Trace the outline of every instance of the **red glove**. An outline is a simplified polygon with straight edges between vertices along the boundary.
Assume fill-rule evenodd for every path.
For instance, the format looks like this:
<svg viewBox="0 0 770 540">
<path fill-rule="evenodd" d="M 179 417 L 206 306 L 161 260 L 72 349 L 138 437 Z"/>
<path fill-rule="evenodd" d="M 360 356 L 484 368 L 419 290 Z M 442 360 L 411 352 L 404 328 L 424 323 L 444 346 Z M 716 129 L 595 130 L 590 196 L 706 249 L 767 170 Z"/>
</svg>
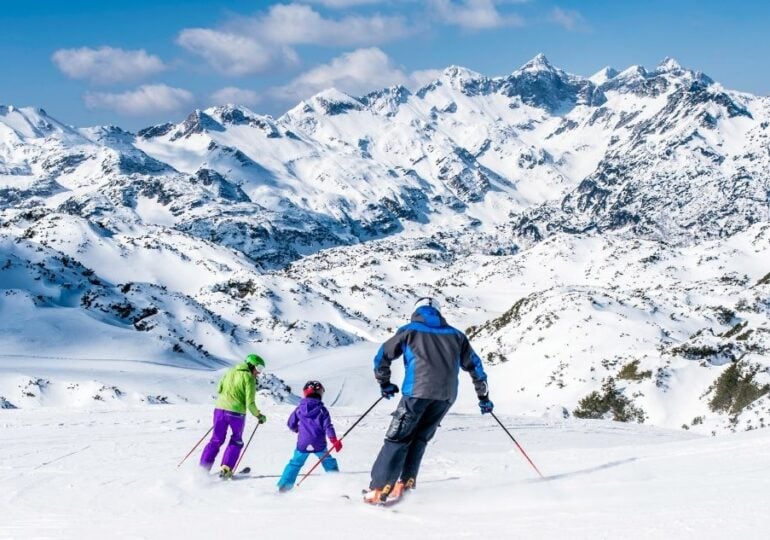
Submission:
<svg viewBox="0 0 770 540">
<path fill-rule="evenodd" d="M 342 448 L 342 442 L 335 437 L 333 437 L 329 439 L 332 446 L 337 452 L 340 452 Z"/>
</svg>

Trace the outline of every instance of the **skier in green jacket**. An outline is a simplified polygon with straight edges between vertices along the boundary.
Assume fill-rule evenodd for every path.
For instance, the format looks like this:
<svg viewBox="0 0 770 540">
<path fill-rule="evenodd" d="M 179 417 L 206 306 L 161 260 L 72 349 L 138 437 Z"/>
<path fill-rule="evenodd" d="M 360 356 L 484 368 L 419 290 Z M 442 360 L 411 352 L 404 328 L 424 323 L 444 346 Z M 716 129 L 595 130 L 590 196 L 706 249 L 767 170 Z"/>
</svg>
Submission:
<svg viewBox="0 0 770 540">
<path fill-rule="evenodd" d="M 256 354 L 249 354 L 243 363 L 231 368 L 220 380 L 218 386 L 218 394 L 213 417 L 213 433 L 211 439 L 204 449 L 200 461 L 201 467 L 210 470 L 227 435 L 228 426 L 232 433 L 222 459 L 220 477 L 224 479 L 230 478 L 243 446 L 242 436 L 245 425 L 245 417 L 247 409 L 261 424 L 266 422 L 266 417 L 260 411 L 255 403 L 256 385 L 256 380 L 265 366 L 264 360 Z"/>
</svg>

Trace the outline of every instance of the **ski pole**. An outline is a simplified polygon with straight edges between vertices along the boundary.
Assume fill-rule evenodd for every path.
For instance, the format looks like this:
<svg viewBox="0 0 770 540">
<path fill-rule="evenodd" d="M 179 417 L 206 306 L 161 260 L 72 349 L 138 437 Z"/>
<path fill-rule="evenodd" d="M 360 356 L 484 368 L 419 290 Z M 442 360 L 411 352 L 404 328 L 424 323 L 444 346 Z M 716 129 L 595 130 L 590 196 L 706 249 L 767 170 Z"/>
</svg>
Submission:
<svg viewBox="0 0 770 540">
<path fill-rule="evenodd" d="M 213 424 L 212 426 L 206 433 L 195 445 L 189 452 L 180 462 L 177 466 L 178 469 L 186 460 L 208 436 L 211 432 L 213 429 Z"/>
<path fill-rule="evenodd" d="M 338 440 L 341 441 L 364 419 L 368 414 L 384 397 L 384 396 L 377 399 L 345 432 Z M 330 454 L 334 447 L 330 447 L 314 465 L 300 480 L 297 484 L 298 488 L 302 483 Z"/>
<path fill-rule="evenodd" d="M 257 423 L 248 441 L 240 455 L 233 470 L 233 473 L 235 473 L 239 470 L 238 467 L 250 444 L 256 432 L 256 431 L 260 424 L 258 423 Z"/>
<path fill-rule="evenodd" d="M 490 413 L 500 426 L 512 440 L 519 450 L 538 474 L 542 480 L 544 478 L 542 474 L 535 465 L 521 446 L 493 412 L 490 411 Z"/>
</svg>

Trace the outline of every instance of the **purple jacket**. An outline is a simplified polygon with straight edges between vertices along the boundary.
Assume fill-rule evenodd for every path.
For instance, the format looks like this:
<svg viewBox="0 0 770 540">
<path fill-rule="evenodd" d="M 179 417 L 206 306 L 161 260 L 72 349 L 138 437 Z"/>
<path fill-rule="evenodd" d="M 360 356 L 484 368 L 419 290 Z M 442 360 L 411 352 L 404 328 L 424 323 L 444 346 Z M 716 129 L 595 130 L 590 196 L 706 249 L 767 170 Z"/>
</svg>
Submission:
<svg viewBox="0 0 770 540">
<path fill-rule="evenodd" d="M 297 449 L 302 452 L 318 452 L 326 449 L 326 437 L 336 438 L 336 434 L 328 411 L 321 400 L 313 397 L 308 397 L 303 399 L 289 417 L 287 424 L 290 429 L 298 434 Z"/>
</svg>

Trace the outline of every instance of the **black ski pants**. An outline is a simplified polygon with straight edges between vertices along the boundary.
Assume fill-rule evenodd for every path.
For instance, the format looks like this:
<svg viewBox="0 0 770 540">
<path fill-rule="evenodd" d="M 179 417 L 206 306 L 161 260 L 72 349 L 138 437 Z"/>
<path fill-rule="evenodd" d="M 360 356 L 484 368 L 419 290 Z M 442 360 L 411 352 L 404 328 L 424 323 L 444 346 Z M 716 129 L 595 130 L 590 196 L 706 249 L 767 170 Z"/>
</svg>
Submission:
<svg viewBox="0 0 770 540">
<path fill-rule="evenodd" d="M 399 478 L 405 481 L 411 478 L 416 479 L 427 444 L 435 434 L 440 422 L 451 407 L 451 402 L 439 400 L 416 398 L 404 396 L 400 400 L 388 430 L 382 447 L 374 463 L 371 474 L 370 489 L 381 489 L 388 485 L 393 486 Z"/>
</svg>

